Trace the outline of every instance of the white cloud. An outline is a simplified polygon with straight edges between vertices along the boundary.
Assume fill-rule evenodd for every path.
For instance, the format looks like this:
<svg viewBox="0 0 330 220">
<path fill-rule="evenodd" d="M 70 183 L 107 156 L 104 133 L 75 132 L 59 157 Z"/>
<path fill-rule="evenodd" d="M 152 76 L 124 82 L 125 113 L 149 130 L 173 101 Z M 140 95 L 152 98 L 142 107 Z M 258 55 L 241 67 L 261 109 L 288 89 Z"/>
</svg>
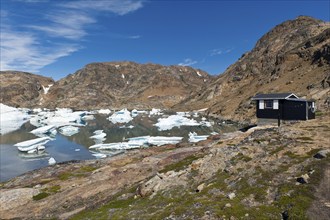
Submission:
<svg viewBox="0 0 330 220">
<path fill-rule="evenodd" d="M 96 23 L 96 20 L 87 14 L 82 12 L 76 11 L 66 11 L 60 10 L 46 16 L 51 23 L 47 25 L 29 25 L 28 27 L 38 31 L 42 31 L 53 37 L 63 37 L 69 39 L 79 39 L 83 37 L 87 34 L 85 30 L 85 26 L 92 23 Z"/>
<path fill-rule="evenodd" d="M 182 62 L 177 65 L 184 66 L 191 66 L 197 63 L 198 62 L 191 59 L 192 58 L 188 58 L 186 59 Z"/>
<path fill-rule="evenodd" d="M 36 72 L 43 67 L 54 62 L 61 57 L 67 56 L 79 49 L 79 47 L 73 44 L 69 45 L 53 45 L 49 47 L 42 47 L 38 42 L 37 38 L 31 34 L 28 33 L 16 32 L 6 29 L 1 31 L 0 36 L 1 42 L 0 51 L 1 49 L 0 60 L 0 70 L 16 70 L 32 72 Z"/>
<path fill-rule="evenodd" d="M 137 10 L 143 7 L 142 1 L 124 0 L 107 0 L 101 1 L 85 0 L 81 0 L 79 1 L 75 1 L 66 3 L 61 6 L 72 9 L 87 10 L 107 11 L 120 15 L 124 15 Z"/>
<path fill-rule="evenodd" d="M 124 0 L 107 0 L 93 1 L 89 0 L 69 1 L 60 1 L 55 3 L 47 0 L 15 0 L 26 3 L 49 2 L 49 10 L 42 13 L 47 15 L 40 19 L 40 23 L 36 24 L 21 23 L 18 25 L 7 25 L 13 23 L 9 21 L 10 17 L 7 11 L 1 10 L 1 19 L 2 17 L 1 28 L 0 67 L 1 70 L 18 70 L 32 72 L 37 72 L 42 68 L 56 61 L 60 58 L 71 54 L 82 48 L 77 43 L 81 42 L 81 39 L 88 34 L 87 29 L 90 24 L 97 22 L 94 12 L 110 12 L 119 15 L 124 15 L 143 7 L 142 1 Z M 128 39 L 140 39 L 141 35 L 134 35 L 125 37 Z M 42 43 L 48 41 L 47 45 Z"/>
<path fill-rule="evenodd" d="M 210 56 L 222 55 L 221 54 L 223 53 L 222 50 L 218 49 L 214 49 L 210 51 Z"/>
<path fill-rule="evenodd" d="M 133 36 L 129 36 L 126 38 L 131 39 L 139 39 L 143 36 L 139 35 L 131 35 Z"/>
</svg>

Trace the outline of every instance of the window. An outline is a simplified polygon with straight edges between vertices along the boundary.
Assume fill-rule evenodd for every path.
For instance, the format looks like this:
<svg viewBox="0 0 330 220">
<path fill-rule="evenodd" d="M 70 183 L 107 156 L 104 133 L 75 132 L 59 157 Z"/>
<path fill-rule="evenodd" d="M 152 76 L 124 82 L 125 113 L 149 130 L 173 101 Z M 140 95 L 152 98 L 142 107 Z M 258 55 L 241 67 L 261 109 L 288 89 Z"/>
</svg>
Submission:
<svg viewBox="0 0 330 220">
<path fill-rule="evenodd" d="M 273 100 L 266 100 L 264 101 L 265 107 L 265 109 L 273 109 Z"/>
</svg>

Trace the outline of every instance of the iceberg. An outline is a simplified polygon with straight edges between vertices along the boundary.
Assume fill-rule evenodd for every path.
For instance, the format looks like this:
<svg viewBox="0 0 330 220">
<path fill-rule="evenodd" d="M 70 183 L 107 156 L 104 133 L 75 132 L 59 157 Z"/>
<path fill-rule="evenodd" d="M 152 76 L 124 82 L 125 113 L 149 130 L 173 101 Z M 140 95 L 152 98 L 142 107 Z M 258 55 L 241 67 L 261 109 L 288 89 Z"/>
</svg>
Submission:
<svg viewBox="0 0 330 220">
<path fill-rule="evenodd" d="M 95 116 L 93 115 L 86 115 L 82 117 L 82 120 L 86 121 L 89 120 L 94 120 L 95 118 Z"/>
<path fill-rule="evenodd" d="M 109 120 L 114 124 L 121 123 L 127 123 L 134 119 L 131 117 L 131 113 L 126 109 L 123 109 L 111 115 L 108 119 Z"/>
<path fill-rule="evenodd" d="M 49 157 L 48 164 L 51 165 L 55 165 L 56 164 L 56 160 L 52 157 L 50 159 Z"/>
<path fill-rule="evenodd" d="M 93 153 L 92 155 L 95 157 L 99 159 L 105 158 L 108 156 L 106 154 L 98 153 Z"/>
<path fill-rule="evenodd" d="M 27 111 L 22 110 L 12 107 L 0 103 L 0 135 L 2 135 L 19 129 L 23 124 L 29 120 L 30 116 L 28 115 Z"/>
<path fill-rule="evenodd" d="M 52 139 L 48 137 L 40 137 L 42 138 L 38 138 L 30 140 L 29 140 L 15 144 L 14 146 L 18 148 L 19 151 L 26 152 L 36 149 L 39 147 L 43 146 Z"/>
<path fill-rule="evenodd" d="M 197 133 L 195 132 L 191 132 L 189 133 L 189 137 L 188 141 L 192 143 L 196 143 L 200 141 L 206 140 L 209 136 L 210 135 L 197 135 Z"/>
<path fill-rule="evenodd" d="M 119 142 L 117 143 L 99 144 L 93 145 L 88 148 L 91 149 L 108 150 L 127 150 L 131 149 L 140 148 L 141 146 L 141 144 L 140 143 L 128 142 Z"/>
<path fill-rule="evenodd" d="M 104 139 L 106 137 L 106 133 L 103 132 L 103 130 L 97 130 L 93 132 L 95 134 L 89 138 L 96 139 Z"/>
<path fill-rule="evenodd" d="M 79 133 L 80 128 L 78 127 L 76 127 L 69 125 L 67 126 L 66 126 L 59 128 L 59 131 L 62 135 L 67 136 L 71 136 L 75 134 Z"/>
<path fill-rule="evenodd" d="M 156 115 L 162 115 L 163 113 L 162 114 L 161 109 L 157 109 L 153 108 L 149 113 L 149 116 Z"/>
<path fill-rule="evenodd" d="M 171 130 L 173 127 L 188 126 L 198 126 L 200 125 L 196 120 L 187 118 L 181 115 L 172 115 L 166 118 L 159 118 L 157 123 L 154 125 L 157 126 L 159 131 L 167 130 Z"/>
<path fill-rule="evenodd" d="M 84 122 L 82 121 L 82 117 L 85 116 L 86 112 L 84 111 L 80 111 L 74 112 L 70 109 L 57 109 L 56 111 L 52 112 L 48 111 L 44 111 L 40 112 L 35 116 L 30 119 L 30 123 L 35 126 L 38 127 L 49 125 L 53 125 L 57 127 L 59 127 L 69 125 L 80 126 L 84 126 Z"/>
<path fill-rule="evenodd" d="M 154 136 L 156 137 L 151 137 L 148 139 L 148 143 L 149 145 L 153 145 L 160 146 L 168 144 L 176 144 L 182 141 L 183 137 L 170 137 L 158 136 Z"/>
<path fill-rule="evenodd" d="M 111 112 L 111 110 L 109 109 L 102 109 L 98 110 L 98 113 L 101 114 L 110 114 Z"/>
<path fill-rule="evenodd" d="M 36 135 L 45 134 L 51 134 L 56 135 L 57 131 L 56 133 L 56 126 L 52 125 L 50 125 L 46 126 L 40 127 L 29 132 Z"/>
</svg>

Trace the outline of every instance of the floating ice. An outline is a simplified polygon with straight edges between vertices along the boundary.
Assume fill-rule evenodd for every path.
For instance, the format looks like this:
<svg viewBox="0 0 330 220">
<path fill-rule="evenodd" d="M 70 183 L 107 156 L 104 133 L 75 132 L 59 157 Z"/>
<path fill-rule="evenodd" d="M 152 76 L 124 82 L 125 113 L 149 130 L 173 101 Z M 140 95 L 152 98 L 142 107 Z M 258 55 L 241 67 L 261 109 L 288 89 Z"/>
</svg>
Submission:
<svg viewBox="0 0 330 220">
<path fill-rule="evenodd" d="M 56 160 L 52 157 L 50 159 L 49 157 L 48 164 L 51 165 L 55 165 L 56 164 Z"/>
<path fill-rule="evenodd" d="M 162 114 L 161 109 L 157 109 L 153 108 L 149 113 L 150 116 L 155 115 L 162 115 L 163 113 Z"/>
<path fill-rule="evenodd" d="M 30 151 L 44 145 L 52 139 L 48 137 L 40 137 L 42 138 L 38 138 L 22 142 L 18 143 L 13 146 L 15 146 L 21 151 L 26 152 Z"/>
<path fill-rule="evenodd" d="M 55 135 L 54 134 L 56 135 L 57 131 L 56 133 L 56 126 L 52 125 L 49 125 L 45 126 L 35 129 L 29 132 L 36 135 L 45 134 L 51 134 Z"/>
<path fill-rule="evenodd" d="M 75 134 L 79 133 L 79 129 L 80 131 L 79 127 L 76 127 L 69 125 L 67 126 L 66 126 L 59 128 L 59 131 L 62 135 L 67 136 L 71 136 Z"/>
<path fill-rule="evenodd" d="M 105 158 L 108 156 L 106 154 L 98 153 L 93 153 L 92 155 L 97 158 L 102 159 L 100 158 Z"/>
<path fill-rule="evenodd" d="M 87 113 L 83 111 L 80 111 L 74 112 L 70 109 L 57 109 L 57 110 L 53 112 L 47 111 L 43 111 L 39 113 L 35 116 L 31 118 L 30 123 L 35 126 L 38 127 L 48 125 L 54 125 L 58 127 L 69 125 L 80 126 L 84 126 L 84 124 L 82 120 L 82 117 Z"/>
<path fill-rule="evenodd" d="M 29 120 L 29 116 L 30 117 L 26 111 L 17 109 L 18 108 L 11 107 L 0 103 L 0 135 L 2 135 L 16 130 L 20 128 L 25 122 Z"/>
<path fill-rule="evenodd" d="M 142 146 L 138 143 L 130 142 L 119 142 L 117 143 L 99 144 L 93 145 L 89 147 L 89 149 L 93 149 L 108 150 L 125 150 L 139 148 Z"/>
<path fill-rule="evenodd" d="M 183 137 L 169 137 L 157 136 L 155 137 L 150 137 L 148 140 L 148 144 L 153 145 L 160 146 L 168 144 L 176 144 L 182 141 Z"/>
<path fill-rule="evenodd" d="M 193 119 L 189 119 L 183 116 L 179 115 L 172 115 L 166 118 L 159 118 L 157 123 L 154 125 L 157 126 L 159 131 L 167 130 L 171 130 L 173 127 L 188 126 L 198 126 L 200 125 L 197 121 Z"/>
<path fill-rule="evenodd" d="M 127 123 L 134 119 L 131 117 L 131 113 L 126 109 L 123 109 L 121 110 L 117 112 L 116 112 L 108 118 L 111 122 L 115 124 L 120 123 Z"/>
<path fill-rule="evenodd" d="M 82 117 L 82 120 L 86 121 L 89 120 L 94 120 L 95 118 L 95 116 L 93 115 L 86 115 Z"/>
<path fill-rule="evenodd" d="M 95 134 L 89 138 L 96 139 L 102 139 L 106 137 L 106 133 L 103 132 L 103 130 L 97 130 L 93 132 Z"/>
<path fill-rule="evenodd" d="M 98 113 L 101 114 L 110 114 L 111 112 L 111 110 L 109 109 L 102 109 L 98 110 Z"/>
<path fill-rule="evenodd" d="M 205 140 L 207 139 L 209 135 L 196 135 L 198 134 L 194 132 L 190 132 L 189 134 L 189 138 L 188 141 L 194 143 Z"/>
</svg>

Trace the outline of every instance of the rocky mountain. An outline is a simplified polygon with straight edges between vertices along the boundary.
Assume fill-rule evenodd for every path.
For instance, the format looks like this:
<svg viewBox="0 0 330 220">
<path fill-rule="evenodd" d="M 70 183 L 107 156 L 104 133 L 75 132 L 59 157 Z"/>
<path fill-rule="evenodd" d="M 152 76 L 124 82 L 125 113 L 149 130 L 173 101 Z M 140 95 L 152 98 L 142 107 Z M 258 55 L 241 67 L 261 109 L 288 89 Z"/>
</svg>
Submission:
<svg viewBox="0 0 330 220">
<path fill-rule="evenodd" d="M 212 83 L 203 89 L 195 93 L 190 97 L 175 107 L 181 109 L 196 109 L 209 107 L 209 113 L 220 115 L 228 118 L 232 118 L 240 120 L 250 118 L 254 115 L 254 106 L 251 102 L 251 97 L 258 93 L 277 92 L 292 92 L 303 98 L 315 99 L 319 108 L 329 106 L 330 76 L 330 23 L 304 16 L 301 16 L 293 20 L 289 20 L 277 26 L 264 35 L 256 44 L 252 50 L 242 55 L 238 61 L 232 65 Z"/>
<path fill-rule="evenodd" d="M 47 88 L 51 85 L 55 83 L 53 79 L 42 76 L 24 72 L 14 71 L 0 71 L 0 102 L 11 106 L 18 107 L 34 107 L 39 105 L 43 103 L 43 97 Z"/>
<path fill-rule="evenodd" d="M 77 109 L 116 108 L 135 108 L 142 109 L 155 107 L 162 108 L 169 108 L 186 98 L 194 91 L 199 90 L 205 85 L 209 84 L 211 77 L 204 71 L 182 66 L 165 66 L 154 64 L 139 64 L 132 62 L 105 62 L 103 63 L 92 63 L 87 65 L 83 68 L 59 81 L 50 89 L 45 106 L 49 108 L 60 107 L 69 107 Z"/>
</svg>

